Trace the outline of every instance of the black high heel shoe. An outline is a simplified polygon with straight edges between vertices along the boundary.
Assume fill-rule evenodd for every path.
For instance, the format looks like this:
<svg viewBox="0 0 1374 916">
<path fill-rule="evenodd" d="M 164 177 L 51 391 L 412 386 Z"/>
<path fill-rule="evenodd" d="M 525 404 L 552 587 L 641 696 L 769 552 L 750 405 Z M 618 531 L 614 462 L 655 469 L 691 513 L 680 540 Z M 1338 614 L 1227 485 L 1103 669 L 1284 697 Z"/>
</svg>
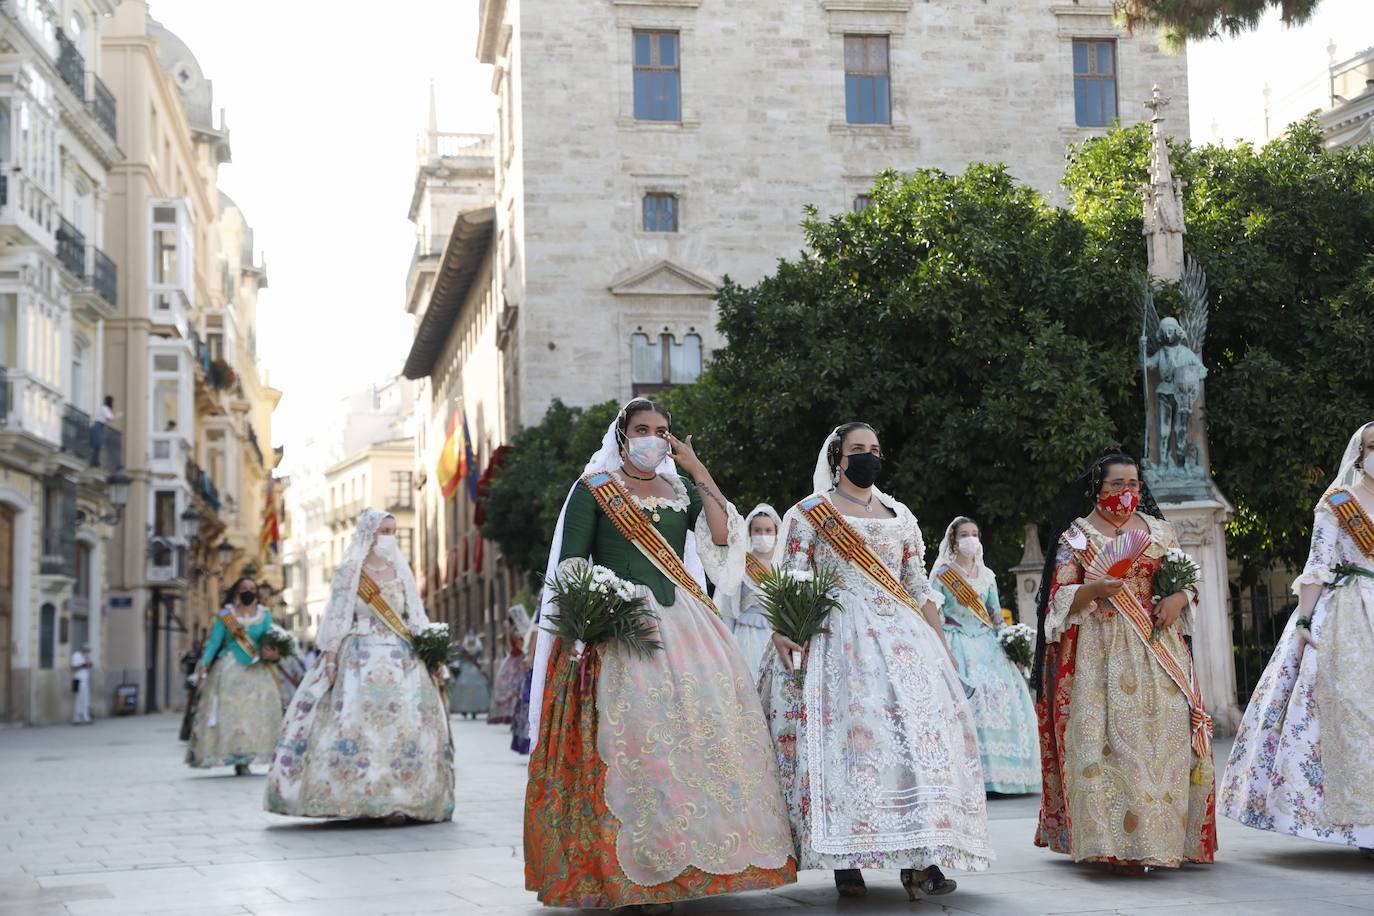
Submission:
<svg viewBox="0 0 1374 916">
<path fill-rule="evenodd" d="M 953 892 L 957 887 L 957 881 L 946 878 L 937 866 L 932 865 L 925 869 L 925 878 L 916 879 L 916 869 L 902 869 L 901 874 L 901 883 L 908 893 L 910 901 L 914 902 L 926 897 L 942 896 Z"/>
<path fill-rule="evenodd" d="M 835 869 L 834 878 L 837 891 L 842 898 L 861 898 L 866 896 L 867 888 L 860 869 Z"/>
</svg>

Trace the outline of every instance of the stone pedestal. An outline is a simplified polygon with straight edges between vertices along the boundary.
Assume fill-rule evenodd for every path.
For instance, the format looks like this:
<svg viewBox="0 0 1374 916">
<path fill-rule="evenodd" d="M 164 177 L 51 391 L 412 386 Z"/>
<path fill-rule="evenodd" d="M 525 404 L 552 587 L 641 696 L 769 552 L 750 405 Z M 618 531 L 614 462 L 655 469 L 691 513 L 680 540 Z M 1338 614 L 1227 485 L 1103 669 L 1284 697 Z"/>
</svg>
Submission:
<svg viewBox="0 0 1374 916">
<path fill-rule="evenodd" d="M 1161 509 L 1176 529 L 1182 549 L 1197 562 L 1201 568 L 1200 603 L 1194 620 L 1192 644 L 1195 663 L 1204 701 L 1214 720 L 1216 735 L 1233 735 L 1243 713 L 1237 704 L 1228 583 L 1228 564 L 1223 527 L 1234 510 L 1218 493 L 1210 498 L 1166 503 L 1161 502 Z"/>
<path fill-rule="evenodd" d="M 1033 628 L 1037 628 L 1036 600 L 1043 570 L 1044 554 L 1040 544 L 1038 528 L 1035 524 L 1027 524 L 1025 528 L 1023 555 L 1019 563 L 1010 570 L 1014 577 L 1016 585 L 1015 606 L 1017 621 Z"/>
</svg>

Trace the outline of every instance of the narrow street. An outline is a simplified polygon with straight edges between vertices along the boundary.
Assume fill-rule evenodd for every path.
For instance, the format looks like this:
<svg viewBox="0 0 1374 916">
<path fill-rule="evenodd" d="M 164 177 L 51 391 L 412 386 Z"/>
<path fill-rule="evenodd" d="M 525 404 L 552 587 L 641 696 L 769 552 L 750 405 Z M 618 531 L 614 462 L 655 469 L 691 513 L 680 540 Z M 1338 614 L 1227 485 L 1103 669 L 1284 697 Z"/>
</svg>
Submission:
<svg viewBox="0 0 1374 916">
<path fill-rule="evenodd" d="M 479 913 L 500 916 L 544 912 L 524 889 L 520 845 L 525 763 L 506 749 L 507 730 L 477 721 L 453 720 L 458 754 L 458 808 L 452 824 L 390 827 L 279 819 L 260 810 L 264 777 L 234 778 L 228 770 L 192 771 L 183 766 L 175 716 L 101 720 L 92 727 L 5 728 L 0 736 L 0 914 L 98 916 L 151 913 L 292 916 L 423 913 Z M 1374 864 L 1349 850 L 1247 830 L 1223 819 L 1218 864 L 1124 880 L 1031 847 L 1036 799 L 993 799 L 991 834 L 999 859 L 988 874 L 957 876 L 961 886 L 942 909 L 931 903 L 907 904 L 895 873 L 870 874 L 867 900 L 838 903 L 827 872 L 805 872 L 798 884 L 774 893 L 744 895 L 677 905 L 677 914 L 802 912 L 983 914 L 989 916 L 1060 913 L 1237 916 L 1374 912 Z"/>
</svg>

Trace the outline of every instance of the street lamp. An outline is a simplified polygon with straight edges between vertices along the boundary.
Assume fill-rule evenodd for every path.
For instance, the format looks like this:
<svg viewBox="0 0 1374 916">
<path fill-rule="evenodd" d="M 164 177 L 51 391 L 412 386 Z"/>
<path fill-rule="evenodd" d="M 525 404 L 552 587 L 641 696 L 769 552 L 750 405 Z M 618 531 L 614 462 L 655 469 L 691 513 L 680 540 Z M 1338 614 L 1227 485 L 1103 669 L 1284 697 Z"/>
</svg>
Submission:
<svg viewBox="0 0 1374 916">
<path fill-rule="evenodd" d="M 216 549 L 219 562 L 221 567 L 226 567 L 230 564 L 237 549 L 226 539 L 221 542 Z"/>
<path fill-rule="evenodd" d="M 112 507 L 113 512 L 96 515 L 95 519 L 105 524 L 116 525 L 121 521 L 123 512 L 127 505 L 129 496 L 129 490 L 132 478 L 121 470 L 116 470 L 106 478 L 108 500 Z M 84 523 L 90 517 L 83 511 L 77 511 L 77 522 Z"/>
<path fill-rule="evenodd" d="M 183 531 L 188 542 L 195 541 L 199 532 L 202 516 L 192 505 L 187 508 L 180 516 L 183 526 Z"/>
</svg>

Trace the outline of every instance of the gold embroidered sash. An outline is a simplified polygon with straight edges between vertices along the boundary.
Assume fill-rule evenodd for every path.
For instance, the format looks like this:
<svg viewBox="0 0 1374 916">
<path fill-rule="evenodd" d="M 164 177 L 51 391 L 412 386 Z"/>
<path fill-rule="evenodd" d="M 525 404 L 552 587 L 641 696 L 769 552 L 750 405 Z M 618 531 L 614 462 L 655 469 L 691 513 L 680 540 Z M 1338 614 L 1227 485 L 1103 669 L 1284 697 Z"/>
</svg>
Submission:
<svg viewBox="0 0 1374 916">
<path fill-rule="evenodd" d="M 914 611 L 921 613 L 921 607 L 901 583 L 874 553 L 861 536 L 833 507 L 824 496 L 812 496 L 798 504 L 801 512 L 843 560 L 855 566 L 873 582 L 894 598 Z"/>
<path fill-rule="evenodd" d="M 1191 742 L 1194 753 L 1199 759 L 1211 759 L 1212 718 L 1206 711 L 1196 677 L 1195 664 L 1190 675 L 1158 640 L 1152 639 L 1154 621 L 1151 613 L 1144 608 L 1132 592 L 1124 588 L 1107 601 L 1126 620 L 1152 656 L 1187 699 L 1190 708 Z M 1085 569 L 1090 565 L 1096 552 L 1088 532 L 1079 522 L 1074 522 L 1088 541 L 1082 549 L 1074 551 Z"/>
<path fill-rule="evenodd" d="M 220 610 L 218 614 L 219 619 L 239 647 L 249 656 L 250 664 L 258 661 L 257 649 L 242 622 L 231 608 L 225 607 Z"/>
<path fill-rule="evenodd" d="M 388 625 L 395 632 L 409 643 L 412 639 L 409 629 L 390 606 L 382 595 L 379 584 L 363 571 L 360 576 L 357 593 Z"/>
<path fill-rule="evenodd" d="M 1374 560 L 1374 525 L 1353 494 L 1348 489 L 1336 488 L 1328 493 L 1325 499 L 1343 529 L 1349 534 L 1363 554 L 1369 559 Z"/>
<path fill-rule="evenodd" d="M 943 572 L 937 573 L 937 579 L 946 586 L 958 601 L 972 612 L 982 622 L 989 627 L 996 628 L 987 608 L 976 591 L 961 573 L 951 565 L 947 565 Z"/>
<path fill-rule="evenodd" d="M 719 611 L 701 586 L 686 568 L 681 558 L 663 536 L 635 506 L 629 492 L 607 471 L 584 476 L 583 481 L 603 512 L 625 538 L 634 546 L 661 572 L 678 587 L 686 591 L 719 616 Z"/>
<path fill-rule="evenodd" d="M 761 584 L 770 571 L 753 553 L 746 553 L 745 568 L 746 572 L 755 584 Z"/>
</svg>

